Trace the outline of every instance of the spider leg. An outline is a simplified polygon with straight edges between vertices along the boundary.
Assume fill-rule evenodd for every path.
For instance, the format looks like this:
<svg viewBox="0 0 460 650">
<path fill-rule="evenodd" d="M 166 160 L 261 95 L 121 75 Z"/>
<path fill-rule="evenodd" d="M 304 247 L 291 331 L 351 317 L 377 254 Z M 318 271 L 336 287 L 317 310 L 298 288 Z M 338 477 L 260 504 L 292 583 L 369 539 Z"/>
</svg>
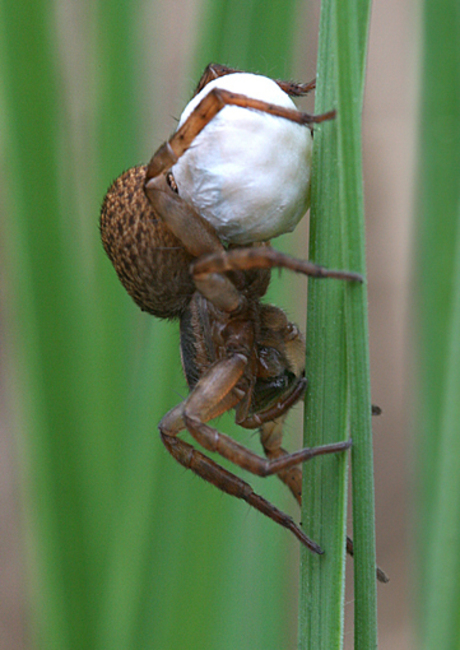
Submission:
<svg viewBox="0 0 460 650">
<path fill-rule="evenodd" d="M 264 423 L 259 430 L 261 443 L 265 454 L 269 460 L 273 460 L 288 455 L 288 452 L 281 447 L 282 442 L 284 422 L 286 415 L 273 421 Z M 300 507 L 302 498 L 302 469 L 298 466 L 294 466 L 282 471 L 277 474 L 281 481 L 287 485 Z"/>
<path fill-rule="evenodd" d="M 193 96 L 196 96 L 209 82 L 226 75 L 241 72 L 240 70 L 223 65 L 222 64 L 210 63 L 206 67 L 200 79 L 196 88 Z"/>
<path fill-rule="evenodd" d="M 183 402 L 172 409 L 164 416 L 159 424 L 160 431 L 170 436 L 176 436 L 179 432 L 187 427 L 184 414 L 194 396 L 198 394 L 200 403 L 200 416 L 203 422 L 215 418 L 234 407 L 241 398 L 231 391 L 242 376 L 247 364 L 247 357 L 241 354 L 235 354 L 231 357 L 220 361 L 212 366 L 200 379 L 190 394 Z"/>
<path fill-rule="evenodd" d="M 166 174 L 161 174 L 151 179 L 145 190 L 147 197 L 156 216 L 163 221 L 180 241 L 188 252 L 196 258 L 203 254 L 216 252 L 225 250 L 214 228 L 193 207 L 182 199 L 170 186 Z"/>
<path fill-rule="evenodd" d="M 322 553 L 320 547 L 306 536 L 304 532 L 295 524 L 292 518 L 281 511 L 261 496 L 255 493 L 249 484 L 225 469 L 187 443 L 176 436 L 186 425 L 187 419 L 184 415 L 184 411 L 193 395 L 198 391 L 202 405 L 201 413 L 203 418 L 209 418 L 214 417 L 234 406 L 231 390 L 241 376 L 247 361 L 243 355 L 234 355 L 231 359 L 226 359 L 212 367 L 208 372 L 199 382 L 187 400 L 182 404 L 172 409 L 162 420 L 159 425 L 162 441 L 169 452 L 182 465 L 228 494 L 241 498 L 277 523 L 288 529 L 306 546 L 318 554 Z M 213 399 L 210 407 L 208 399 Z"/>
<path fill-rule="evenodd" d="M 156 215 L 160 218 L 183 245 L 187 252 L 196 257 L 206 254 L 224 251 L 223 245 L 219 239 L 214 228 L 189 204 L 178 196 L 171 188 L 168 183 L 165 175 L 161 175 L 151 181 L 148 193 L 149 200 Z M 198 280 L 195 284 L 202 294 L 219 308 L 228 313 L 236 311 L 242 304 L 243 298 L 231 280 L 224 275 L 216 273 L 208 273 L 204 282 Z"/>
<path fill-rule="evenodd" d="M 280 80 L 275 80 L 279 87 L 290 96 L 302 96 L 307 94 L 316 88 L 316 78 L 311 81 L 304 83 L 298 83 L 290 81 Z"/>
<path fill-rule="evenodd" d="M 228 436 L 218 431 L 214 428 L 202 422 L 200 418 L 190 413 L 190 407 L 188 404 L 183 416 L 187 429 L 202 446 L 209 451 L 218 453 L 240 467 L 258 476 L 265 477 L 276 474 L 320 455 L 344 451 L 350 448 L 351 440 L 310 448 L 305 448 L 293 453 L 287 454 L 271 460 L 258 455 Z"/>
<path fill-rule="evenodd" d="M 268 459 L 274 459 L 289 455 L 281 446 L 283 433 L 284 417 L 275 421 L 265 423 L 260 429 L 260 439 L 266 455 Z M 300 507 L 302 502 L 302 469 L 297 466 L 279 472 L 277 475 L 290 490 Z M 377 580 L 382 583 L 386 583 L 390 580 L 381 568 L 377 566 L 376 571 Z M 353 557 L 354 553 L 353 540 L 347 535 L 346 548 L 347 554 Z"/>
<path fill-rule="evenodd" d="M 286 268 L 299 273 L 318 278 L 332 278 L 350 281 L 363 282 L 363 278 L 360 274 L 346 271 L 330 270 L 306 260 L 300 260 L 289 256 L 269 247 L 234 248 L 228 251 L 224 250 L 204 256 L 192 263 L 192 271 L 195 281 L 203 281 L 209 274 L 224 273 L 229 271 L 271 268 Z"/>
<path fill-rule="evenodd" d="M 199 381 L 187 399 L 180 405 L 171 410 L 161 421 L 159 427 L 162 439 L 169 452 L 182 464 L 226 492 L 243 499 L 275 521 L 288 528 L 307 546 L 318 553 L 320 549 L 298 528 L 290 518 L 254 492 L 247 483 L 230 473 L 176 436 L 185 426 L 198 443 L 208 450 L 216 452 L 244 469 L 261 476 L 276 474 L 285 469 L 318 455 L 342 451 L 349 448 L 351 441 L 304 450 L 271 461 L 256 454 L 226 435 L 207 425 L 204 421 L 232 406 L 232 390 L 242 376 L 247 363 L 247 356 L 236 353 L 231 357 L 224 359 L 213 365 Z"/>
<path fill-rule="evenodd" d="M 385 572 L 380 568 L 378 566 L 376 569 L 376 574 L 377 580 L 381 582 L 382 583 L 388 583 L 389 579 Z M 346 547 L 347 552 L 352 558 L 354 555 L 354 547 L 353 542 L 351 538 L 347 536 L 347 540 Z"/>
<path fill-rule="evenodd" d="M 276 105 L 241 94 L 232 92 L 219 88 L 213 88 L 200 102 L 181 126 L 156 152 L 149 163 L 146 176 L 145 190 L 149 199 L 151 190 L 154 185 L 153 179 L 171 168 L 191 145 L 193 141 L 202 130 L 215 116 L 221 110 L 228 105 L 232 105 L 263 112 L 295 122 L 301 125 L 310 126 L 315 123 L 319 123 L 335 118 L 335 110 L 319 115 L 314 115 Z"/>
<path fill-rule="evenodd" d="M 178 427 L 182 428 L 182 422 L 200 445 L 209 451 L 218 453 L 223 457 L 251 473 L 264 477 L 272 475 L 306 461 L 316 456 L 343 451 L 351 447 L 351 441 L 346 441 L 310 448 L 305 448 L 293 453 L 271 460 L 258 455 L 228 436 L 207 425 L 205 422 L 210 419 L 210 405 L 214 405 L 222 400 L 236 384 L 242 375 L 248 358 L 241 354 L 234 354 L 233 356 L 222 360 L 212 366 L 198 382 L 189 396 L 181 406 L 180 412 L 175 408 L 167 414 L 160 423 L 159 427 L 161 432 L 169 435 L 177 433 Z"/>
<path fill-rule="evenodd" d="M 217 78 L 230 74 L 241 72 L 241 71 L 235 68 L 231 68 L 220 64 L 210 63 L 205 69 L 194 93 L 194 96 L 200 92 L 209 82 Z M 297 83 L 290 81 L 276 79 L 275 81 L 281 89 L 289 95 L 294 96 L 301 96 L 307 94 L 316 87 L 316 78 L 307 83 Z"/>
<path fill-rule="evenodd" d="M 324 553 L 317 544 L 306 536 L 304 532 L 297 526 L 291 517 L 281 511 L 261 496 L 255 493 L 249 484 L 219 465 L 184 441 L 174 436 L 170 436 L 162 432 L 161 436 L 164 444 L 173 457 L 182 465 L 226 493 L 242 499 L 277 523 L 291 531 L 304 545 L 317 554 Z"/>
</svg>

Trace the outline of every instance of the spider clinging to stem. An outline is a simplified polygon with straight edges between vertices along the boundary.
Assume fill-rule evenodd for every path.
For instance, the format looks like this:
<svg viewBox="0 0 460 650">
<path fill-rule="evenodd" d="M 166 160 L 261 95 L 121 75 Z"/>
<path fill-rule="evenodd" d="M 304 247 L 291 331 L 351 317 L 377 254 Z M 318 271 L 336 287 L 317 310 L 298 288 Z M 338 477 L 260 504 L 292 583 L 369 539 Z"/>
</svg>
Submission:
<svg viewBox="0 0 460 650">
<path fill-rule="evenodd" d="M 174 135 L 155 152 L 148 166 L 133 167 L 115 181 L 106 195 L 101 212 L 101 233 L 104 246 L 124 287 L 141 309 L 159 317 L 180 320 L 181 358 L 190 393 L 188 397 L 164 416 L 159 425 L 161 439 L 174 459 L 226 493 L 237 496 L 289 530 L 315 553 L 323 552 L 289 517 L 251 489 L 248 484 L 178 436 L 186 428 L 203 450 L 216 452 L 249 472 L 262 476 L 275 474 L 289 487 L 297 501 L 301 502 L 301 463 L 317 455 L 346 451 L 350 446 L 350 441 L 287 453 L 282 447 L 282 426 L 288 410 L 304 396 L 307 381 L 305 377 L 305 346 L 303 336 L 280 308 L 262 302 L 270 281 L 270 268 L 279 267 L 315 277 L 361 282 L 363 277 L 353 272 L 327 270 L 310 262 L 294 259 L 271 248 L 268 239 L 294 228 L 308 205 L 312 124 L 333 118 L 334 112 L 316 116 L 299 112 L 279 95 L 303 95 L 316 85 L 267 80 L 274 86 L 274 99 L 258 98 L 256 90 L 251 95 L 235 91 L 247 77 L 248 87 L 257 88 L 256 76 L 218 65 L 208 65 L 200 81 L 191 104 Z M 300 140 L 300 164 L 278 147 L 254 161 L 251 156 L 258 147 L 243 150 L 250 160 L 235 159 L 238 141 L 260 136 L 260 128 L 245 124 L 256 115 L 291 141 Z M 248 429 L 259 429 L 265 458 L 256 454 L 207 423 L 232 408 L 238 425 Z M 243 136 L 228 135 L 224 115 L 231 112 L 244 122 Z M 219 158 L 218 171 L 208 171 L 208 159 Z M 259 161 L 266 174 L 258 187 Z M 270 145 L 270 132 L 262 134 L 264 144 Z M 230 164 L 224 157 L 232 150 Z M 228 179 L 233 173 L 236 179 L 233 185 Z M 278 166 L 273 171 L 272 155 Z"/>
</svg>

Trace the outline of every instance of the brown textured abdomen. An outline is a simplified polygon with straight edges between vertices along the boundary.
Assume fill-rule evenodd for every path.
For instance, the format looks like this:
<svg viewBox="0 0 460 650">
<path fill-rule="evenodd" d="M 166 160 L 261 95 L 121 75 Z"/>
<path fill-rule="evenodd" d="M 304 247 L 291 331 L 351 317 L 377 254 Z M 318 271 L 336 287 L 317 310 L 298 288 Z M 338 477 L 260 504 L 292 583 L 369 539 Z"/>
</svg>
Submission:
<svg viewBox="0 0 460 650">
<path fill-rule="evenodd" d="M 103 245 L 124 287 L 141 309 L 161 318 L 174 318 L 181 315 L 189 302 L 194 290 L 194 285 L 188 270 L 193 257 L 185 251 L 181 243 L 171 232 L 166 225 L 156 217 L 143 191 L 146 167 L 140 166 L 129 169 L 112 184 L 106 195 L 101 212 L 100 226 Z"/>
</svg>

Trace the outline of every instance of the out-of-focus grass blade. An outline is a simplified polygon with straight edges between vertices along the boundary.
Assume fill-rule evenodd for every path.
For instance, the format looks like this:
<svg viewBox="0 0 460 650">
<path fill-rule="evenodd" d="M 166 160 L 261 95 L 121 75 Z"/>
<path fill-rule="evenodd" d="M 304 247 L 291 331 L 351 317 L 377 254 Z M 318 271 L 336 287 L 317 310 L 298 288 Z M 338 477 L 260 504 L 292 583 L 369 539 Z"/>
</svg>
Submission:
<svg viewBox="0 0 460 650">
<path fill-rule="evenodd" d="M 93 130 L 77 145 L 75 137 L 75 113 L 69 105 L 69 88 L 75 83 L 66 74 L 54 6 L 36 2 L 27 5 L 3 3 L 1 10 L 4 105 L 6 109 L 4 175 L 5 203 L 9 213 L 3 234 L 7 237 L 9 306 L 7 326 L 14 332 L 14 352 L 10 353 L 18 417 L 23 429 L 23 472 L 26 494 L 26 524 L 29 546 L 29 575 L 34 576 L 31 596 L 33 615 L 32 635 L 38 648 L 93 648 L 102 599 L 107 541 L 110 536 L 119 460 L 119 446 L 127 427 L 127 351 L 129 338 L 126 298 L 106 284 L 98 263 L 103 257 L 98 239 L 97 220 L 103 185 L 97 182 Z M 111 152 L 110 161 L 121 169 L 135 142 L 125 142 L 126 148 Z M 83 115 L 92 114 L 86 86 L 80 97 Z M 123 129 L 111 122 L 109 110 L 104 117 L 114 133 Z M 76 66 L 71 73 L 83 72 Z"/>
<path fill-rule="evenodd" d="M 103 433 L 104 374 L 97 374 L 105 351 L 101 333 L 91 313 L 94 297 L 80 236 L 75 186 L 64 184 L 68 152 L 64 143 L 68 127 L 64 94 L 59 84 L 57 44 L 52 8 L 36 2 L 27 6 L 4 3 L 2 10 L 4 99 L 7 121 L 5 128 L 6 157 L 3 162 L 8 220 L 4 231 L 8 239 L 8 261 L 9 295 L 8 326 L 14 333 L 17 383 L 15 387 L 18 414 L 25 429 L 23 474 L 27 479 L 27 509 L 29 538 L 34 575 L 33 606 L 37 647 L 88 647 L 93 636 L 98 606 L 98 575 L 108 518 L 109 492 L 113 478 L 110 454 Z"/>
<path fill-rule="evenodd" d="M 416 271 L 417 293 L 417 322 L 419 326 L 419 362 L 417 424 L 419 460 L 418 485 L 418 556 L 420 624 L 420 645 L 424 648 L 444 649 L 458 646 L 460 642 L 458 619 L 460 608 L 460 592 L 457 580 L 460 543 L 457 523 L 459 518 L 458 457 L 458 408 L 460 391 L 458 333 L 460 329 L 458 299 L 460 292 L 459 242 L 460 238 L 460 126 L 460 45 L 458 37 L 460 22 L 457 2 L 446 0 L 441 5 L 431 0 L 425 0 L 423 11 L 423 36 L 420 143 L 416 216 L 417 250 Z"/>
<path fill-rule="evenodd" d="M 460 411 L 460 218 L 460 209 L 458 211 L 455 259 L 451 313 L 446 326 L 446 336 L 448 341 L 445 373 L 445 391 L 438 431 L 436 433 L 439 445 L 436 473 L 437 482 L 433 501 L 432 526 L 429 530 L 431 544 L 427 551 L 426 579 L 428 590 L 423 599 L 424 615 L 421 629 L 422 647 L 428 650 L 434 649 L 441 650 L 458 646 L 460 639 L 460 633 L 458 621 L 460 606 L 460 589 L 458 583 L 460 536 L 460 438 L 459 433 Z"/>
<path fill-rule="evenodd" d="M 289 0 L 267 4 L 264 0 L 251 0 L 245 1 L 221 0 L 216 2 L 208 2 L 203 19 L 204 33 L 198 49 L 197 63 L 197 74 L 199 75 L 206 65 L 213 61 L 241 69 L 280 78 L 289 77 L 292 60 L 292 41 L 296 26 L 297 4 L 294 0 Z"/>
<path fill-rule="evenodd" d="M 365 285 L 323 282 L 309 281 L 307 356 L 307 374 L 310 380 L 306 417 L 306 444 L 320 444 L 346 438 L 352 431 L 353 501 L 355 548 L 355 648 L 376 647 L 375 539 L 374 534 L 372 444 L 370 421 L 370 398 L 366 294 Z M 343 268 L 365 273 L 365 249 L 361 157 L 361 108 L 369 3 L 341 2 L 322 2 L 315 113 L 337 108 L 336 122 L 321 127 L 315 138 L 315 174 L 312 187 L 311 259 L 332 268 Z M 341 648 L 343 640 L 344 553 L 346 513 L 346 459 L 337 457 L 306 464 L 302 521 L 307 523 L 307 529 L 325 549 L 325 556 L 320 558 L 304 553 L 301 584 L 300 648 Z"/>
</svg>

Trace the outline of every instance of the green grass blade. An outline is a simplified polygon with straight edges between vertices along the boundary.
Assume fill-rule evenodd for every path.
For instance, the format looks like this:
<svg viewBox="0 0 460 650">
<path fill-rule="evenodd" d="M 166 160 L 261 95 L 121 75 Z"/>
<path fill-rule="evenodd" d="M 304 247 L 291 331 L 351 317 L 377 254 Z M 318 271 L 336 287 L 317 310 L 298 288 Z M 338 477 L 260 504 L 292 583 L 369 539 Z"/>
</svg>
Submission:
<svg viewBox="0 0 460 650">
<path fill-rule="evenodd" d="M 307 551 L 302 551 L 300 609 L 299 648 L 339 648 L 343 634 L 342 602 L 344 585 L 344 569 L 343 544 L 346 516 L 345 508 L 347 465 L 347 458 L 337 456 L 307 463 L 304 468 L 302 520 L 305 531 L 327 551 L 324 557 L 316 557 Z M 343 296 L 344 286 L 339 282 L 321 282 L 309 281 L 307 328 L 307 374 L 309 385 L 306 407 L 305 445 L 316 445 L 347 438 L 347 394 Z M 330 267 L 343 268 L 340 240 L 337 236 L 339 208 L 334 162 L 337 155 L 337 132 L 335 123 L 327 123 L 315 130 L 314 173 L 312 180 L 312 202 L 310 222 L 310 259 Z M 333 3 L 322 3 L 317 75 L 318 80 L 314 112 L 323 112 L 336 105 L 335 71 L 333 53 L 330 46 L 333 30 Z"/>
<path fill-rule="evenodd" d="M 350 426 L 352 438 L 353 500 L 355 544 L 355 648 L 367 648 L 376 646 L 375 540 L 374 531 L 372 452 L 366 292 L 365 285 L 335 285 L 311 281 L 309 285 L 307 355 L 307 374 L 311 380 L 307 404 L 305 444 L 317 444 L 347 438 Z M 337 107 L 336 123 L 324 125 L 315 138 L 315 175 L 312 188 L 311 258 L 329 267 L 344 268 L 365 273 L 360 124 L 367 24 L 369 13 L 368 4 L 323 2 L 321 15 L 316 113 Z M 303 520 L 326 551 L 324 558 L 316 558 L 304 553 L 301 584 L 300 648 L 341 648 L 343 641 L 344 543 L 346 513 L 346 459 L 334 458 L 305 466 Z"/>
<path fill-rule="evenodd" d="M 281 78 L 289 77 L 292 64 L 293 35 L 296 27 L 297 5 L 296 0 L 268 4 L 263 0 L 222 0 L 207 3 L 203 21 L 205 28 L 198 51 L 197 64 L 198 76 L 209 62 L 214 61 L 244 70 Z"/>
<path fill-rule="evenodd" d="M 460 210 L 457 221 L 456 247 L 451 314 L 446 324 L 447 354 L 445 372 L 445 391 L 437 437 L 440 449 L 435 470 L 437 481 L 434 498 L 430 536 L 431 545 L 427 553 L 427 561 L 426 578 L 429 589 L 424 598 L 424 609 L 425 613 L 422 626 L 422 647 L 428 650 L 436 648 L 440 650 L 458 646 L 460 639 L 459 613 L 460 609 L 460 591 L 458 583 L 460 536 L 460 442 L 458 432 L 458 424 L 460 420 L 460 225 Z"/>
<path fill-rule="evenodd" d="M 355 649 L 362 650 L 377 646 L 377 623 L 375 530 L 372 429 L 370 407 L 371 403 L 368 334 L 367 293 L 366 286 L 350 286 L 345 295 L 348 363 L 350 394 L 350 429 L 353 440 L 352 461 L 354 556 L 355 634 Z M 363 21 L 359 24 L 355 23 L 353 14 L 354 2 L 342 3 L 337 4 L 337 47 L 341 55 L 338 59 L 338 96 L 339 162 L 343 171 L 340 180 L 340 191 L 343 210 L 347 217 L 343 222 L 342 241 L 345 266 L 365 275 L 365 231 L 362 187 L 361 126 L 362 96 L 365 69 L 364 64 L 366 52 L 364 36 L 357 31 L 358 27 L 367 35 L 367 24 Z M 365 16 L 369 17 L 369 3 L 361 3 Z M 357 36 L 362 48 L 355 51 L 354 44 Z"/>
<path fill-rule="evenodd" d="M 6 202 L 10 210 L 7 234 L 11 236 L 9 259 L 16 289 L 11 295 L 9 318 L 14 313 L 18 327 L 16 340 L 22 343 L 16 350 L 23 363 L 16 376 L 19 391 L 23 390 L 23 398 L 18 406 L 27 428 L 28 509 L 30 530 L 42 540 L 35 550 L 35 619 L 38 623 L 37 644 L 49 647 L 71 648 L 69 619 L 73 617 L 75 637 L 84 644 L 87 637 L 81 622 L 89 617 L 89 605 L 81 597 L 90 578 L 86 558 L 86 539 L 80 534 L 88 522 L 74 482 L 81 451 L 78 434 L 86 415 L 81 402 L 85 389 L 73 391 L 70 386 L 72 374 L 82 369 L 66 343 L 66 336 L 73 336 L 81 343 L 74 309 L 81 299 L 71 280 L 76 251 L 66 247 L 66 232 L 55 228 L 57 219 L 63 216 L 59 168 L 61 150 L 57 127 L 63 120 L 62 95 L 59 91 L 55 55 L 56 46 L 50 26 L 53 16 L 49 9 L 37 2 L 28 7 L 7 4 L 1 8 L 3 22 L 4 96 L 8 122 L 5 139 L 9 162 L 6 172 L 8 181 Z M 66 205 L 71 213 L 75 207 L 71 191 Z M 25 37 L 28 48 L 21 46 Z M 72 591 L 66 592 L 69 584 L 73 585 Z"/>
<path fill-rule="evenodd" d="M 24 438 L 22 463 L 25 486 L 33 619 L 32 634 L 37 648 L 70 648 L 93 647 L 101 602 L 107 540 L 111 526 L 117 472 L 119 443 L 128 428 L 126 406 L 128 327 L 124 298 L 104 283 L 104 272 L 99 273 L 98 262 L 103 259 L 97 229 L 97 218 L 103 189 L 94 158 L 94 131 L 90 120 L 81 126 L 92 112 L 86 86 L 78 89 L 81 112 L 75 111 L 69 97 L 78 86 L 74 77 L 66 77 L 66 57 L 60 57 L 65 36 L 58 28 L 54 5 L 34 2 L 27 6 L 4 3 L 2 9 L 3 100 L 6 109 L 5 146 L 8 165 L 3 164 L 8 218 L 4 233 L 8 239 L 9 329 L 14 332 L 14 348 L 10 360 L 21 359 L 13 368 L 18 416 Z M 123 363 L 115 373 L 112 360 L 115 353 Z M 115 155 L 110 158 L 116 167 L 125 163 Z M 77 65 L 71 71 L 77 79 L 82 71 Z"/>
<path fill-rule="evenodd" d="M 447 0 L 440 5 L 430 0 L 425 0 L 423 10 L 423 35 L 421 111 L 416 229 L 418 240 L 416 267 L 417 293 L 417 322 L 419 326 L 419 369 L 417 422 L 418 444 L 418 559 L 417 563 L 420 624 L 419 629 L 420 646 L 427 649 L 435 648 L 441 650 L 458 646 L 460 642 L 458 615 L 460 608 L 460 590 L 454 576 L 458 575 L 459 533 L 457 524 L 459 516 L 458 487 L 458 409 L 459 381 L 458 334 L 460 330 L 458 299 L 460 292 L 459 246 L 460 230 L 460 129 L 458 118 L 460 111 L 460 45 L 458 37 L 460 22 L 457 2 Z"/>
</svg>

